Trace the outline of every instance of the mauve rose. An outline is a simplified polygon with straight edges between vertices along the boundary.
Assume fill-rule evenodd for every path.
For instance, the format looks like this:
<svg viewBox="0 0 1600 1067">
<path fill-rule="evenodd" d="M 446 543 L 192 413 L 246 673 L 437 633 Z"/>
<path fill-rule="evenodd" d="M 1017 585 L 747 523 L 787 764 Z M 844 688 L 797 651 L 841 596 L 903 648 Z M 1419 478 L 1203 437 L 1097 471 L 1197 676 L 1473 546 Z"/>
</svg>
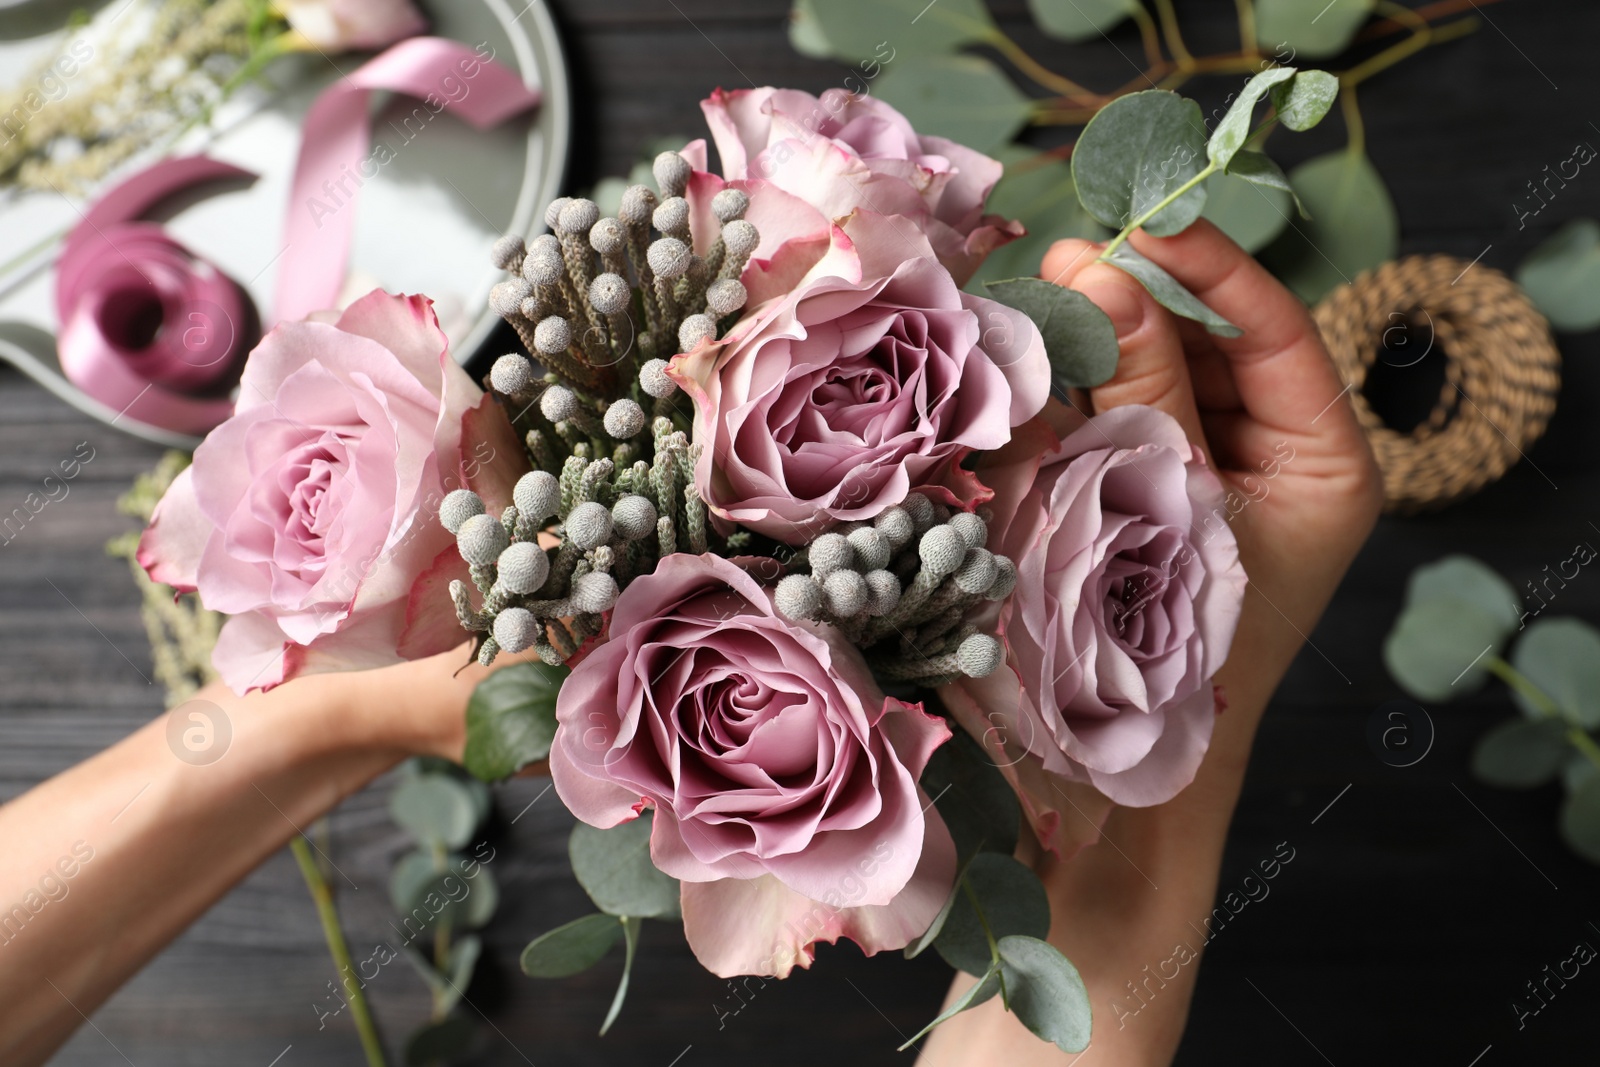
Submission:
<svg viewBox="0 0 1600 1067">
<path fill-rule="evenodd" d="M 1037 419 L 1003 452 L 986 458 L 978 476 L 994 490 L 988 547 L 1018 562 L 1017 590 L 998 611 L 1010 667 L 983 679 L 962 679 L 942 689 L 946 704 L 966 728 L 991 746 L 1025 801 L 1043 841 L 1057 845 L 1060 780 L 1090 784 L 1115 803 L 1144 807 L 1168 801 L 1192 780 L 1209 742 L 1216 712 L 1211 677 L 1227 656 L 1247 581 L 1227 522 L 1222 485 L 1174 419 L 1152 408 L 1127 405 L 1086 419 L 1071 412 L 1063 439 Z"/>
<path fill-rule="evenodd" d="M 1027 316 L 990 300 L 962 292 L 932 256 L 925 238 L 905 220 L 858 212 L 833 228 L 833 246 L 790 293 L 753 309 L 723 337 L 675 358 L 668 373 L 696 400 L 695 441 L 703 447 L 696 470 L 697 489 L 716 515 L 790 544 L 807 541 L 838 521 L 869 520 L 917 489 L 931 489 L 956 503 L 968 504 L 987 492 L 958 467 L 966 453 L 1005 445 L 1013 428 L 1041 410 L 1051 381 L 1042 339 Z"/>
<path fill-rule="evenodd" d="M 427 20 L 410 0 L 281 0 L 279 5 L 292 29 L 323 51 L 376 50 L 425 31 Z"/>
<path fill-rule="evenodd" d="M 445 651 L 464 639 L 443 585 L 464 566 L 436 512 L 445 492 L 465 484 L 503 501 L 522 464 L 519 452 L 487 444 L 505 417 L 451 358 L 429 300 L 374 292 L 352 304 L 334 323 L 281 323 L 248 357 L 234 414 L 208 436 L 159 504 L 140 544 L 139 560 L 155 581 L 198 594 L 205 607 L 231 616 L 221 631 L 212 659 L 224 681 L 237 692 L 271 687 L 300 673 L 373 667 Z"/>
<path fill-rule="evenodd" d="M 766 88 L 717 92 L 701 103 L 728 179 L 762 178 L 816 206 L 829 218 L 840 218 L 858 209 L 912 218 L 925 230 L 940 260 L 963 285 L 989 252 L 1026 232 L 1019 223 L 983 213 L 983 204 L 1004 169 L 998 161 L 944 138 L 919 135 L 903 115 L 879 99 L 832 88 L 819 98 L 800 90 Z"/>
<path fill-rule="evenodd" d="M 607 640 L 588 653 L 561 686 L 549 767 L 561 800 L 586 823 L 606 828 L 635 818 L 647 804 L 654 808 L 650 855 L 658 868 L 679 879 L 686 936 L 699 961 L 717 975 L 786 974 L 796 965 L 810 966 L 812 944 L 848 936 L 869 953 L 904 946 L 929 927 L 954 881 L 955 855 L 950 835 L 916 783 L 932 751 L 951 736 L 943 721 L 880 693 L 859 653 L 828 628 L 797 625 L 777 615 L 767 592 L 740 567 L 721 557 L 675 554 L 629 584 L 614 607 Z"/>
</svg>

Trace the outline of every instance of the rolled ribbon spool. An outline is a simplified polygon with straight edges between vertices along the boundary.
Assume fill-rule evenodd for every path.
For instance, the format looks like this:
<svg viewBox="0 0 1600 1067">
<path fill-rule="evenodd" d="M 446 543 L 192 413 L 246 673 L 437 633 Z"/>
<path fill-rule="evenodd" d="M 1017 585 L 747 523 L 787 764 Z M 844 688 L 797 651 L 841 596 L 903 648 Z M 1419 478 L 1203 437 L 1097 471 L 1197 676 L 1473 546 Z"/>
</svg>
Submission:
<svg viewBox="0 0 1600 1067">
<path fill-rule="evenodd" d="M 188 250 L 153 223 L 131 221 L 165 197 L 201 182 L 254 177 L 249 171 L 203 157 L 182 157 L 159 162 L 112 189 L 93 206 L 66 239 L 57 267 L 56 288 L 59 357 L 65 377 L 90 397 L 138 421 L 179 433 L 201 435 L 230 416 L 233 406 L 229 395 L 242 371 L 245 357 L 260 335 L 259 318 L 245 290 L 214 265 Z"/>
</svg>

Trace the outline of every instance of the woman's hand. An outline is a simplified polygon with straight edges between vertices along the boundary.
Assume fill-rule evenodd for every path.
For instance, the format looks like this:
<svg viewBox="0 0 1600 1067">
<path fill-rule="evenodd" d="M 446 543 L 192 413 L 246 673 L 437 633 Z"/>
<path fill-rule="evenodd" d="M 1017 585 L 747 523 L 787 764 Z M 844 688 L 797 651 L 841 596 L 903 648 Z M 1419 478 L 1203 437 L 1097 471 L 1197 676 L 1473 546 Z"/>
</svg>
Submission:
<svg viewBox="0 0 1600 1067">
<path fill-rule="evenodd" d="M 1175 978 L 1145 981 L 1182 947 L 1201 953 L 1223 847 L 1257 725 L 1272 692 L 1315 624 L 1375 522 L 1382 503 L 1382 481 L 1334 366 L 1304 305 L 1223 234 L 1204 219 L 1177 236 L 1159 239 L 1137 231 L 1131 243 L 1245 333 L 1237 338 L 1219 338 L 1161 308 L 1133 277 L 1096 259 L 1101 247 L 1081 241 L 1058 241 L 1044 258 L 1042 278 L 1083 292 L 1107 313 L 1116 328 L 1121 355 L 1114 379 L 1088 393 L 1094 412 L 1132 403 L 1153 406 L 1174 417 L 1217 470 L 1228 492 L 1228 518 L 1250 581 L 1230 657 L 1217 677 L 1228 703 L 1195 781 L 1172 801 L 1153 808 L 1114 808 L 1101 829 L 1102 841 L 1064 862 L 1045 857 L 1037 865 L 1052 901 L 1051 941 L 1076 964 L 1088 988 L 1094 1014 L 1093 1067 L 1169 1064 L 1181 1038 L 1199 962 L 1183 964 Z M 1029 1067 L 1069 1063 L 1074 1059 L 1031 1036 L 993 1000 L 939 1027 L 924 1050 L 921 1067 L 947 1067 L 980 1062 Z"/>
</svg>

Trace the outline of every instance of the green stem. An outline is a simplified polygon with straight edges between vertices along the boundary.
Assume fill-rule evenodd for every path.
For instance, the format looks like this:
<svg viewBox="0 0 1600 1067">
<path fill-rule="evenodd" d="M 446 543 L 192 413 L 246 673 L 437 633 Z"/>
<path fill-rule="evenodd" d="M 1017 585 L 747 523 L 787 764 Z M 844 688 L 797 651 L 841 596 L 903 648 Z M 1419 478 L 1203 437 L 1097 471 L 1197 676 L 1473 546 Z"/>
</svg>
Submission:
<svg viewBox="0 0 1600 1067">
<path fill-rule="evenodd" d="M 1235 0 L 1241 39 L 1241 52 L 1251 55 L 1259 55 L 1259 47 L 1256 37 L 1255 17 L 1252 0 Z"/>
<path fill-rule="evenodd" d="M 983 38 L 985 42 L 995 49 L 1035 84 L 1074 100 L 1103 101 L 1103 97 L 1074 81 L 1050 70 L 1034 59 L 1016 42 L 1001 31 L 997 30 L 993 34 Z"/>
<path fill-rule="evenodd" d="M 1162 29 L 1174 59 L 1180 67 L 1185 69 L 1194 63 L 1194 58 L 1184 43 L 1171 0 L 1155 0 Z"/>
<path fill-rule="evenodd" d="M 1148 64 L 1153 68 L 1163 62 L 1159 35 L 1156 25 L 1141 3 L 1136 2 L 1129 6 L 1130 13 L 1137 24 Z"/>
<path fill-rule="evenodd" d="M 1541 718 L 1558 720 L 1566 727 L 1566 739 L 1596 767 L 1600 769 L 1600 747 L 1577 720 L 1531 680 L 1499 656 L 1489 655 L 1483 661 L 1486 668 L 1533 704 Z"/>
<path fill-rule="evenodd" d="M 384 1052 L 358 979 L 354 986 L 346 982 L 344 976 L 356 973 L 340 926 L 331 888 L 319 869 L 308 842 L 303 836 L 297 834 L 290 840 L 290 848 L 297 862 L 312 897 L 340 983 L 348 997 L 353 1019 L 358 1031 L 368 1067 L 385 1067 Z"/>
<path fill-rule="evenodd" d="M 1341 111 L 1347 127 L 1348 150 L 1352 156 L 1361 156 L 1364 152 L 1364 123 L 1359 107 L 1355 86 L 1341 86 L 1340 99 Z"/>
<path fill-rule="evenodd" d="M 1001 960 L 998 944 L 975 892 L 966 876 L 962 875 L 962 888 L 978 918 L 991 952 L 991 965 L 996 969 L 1002 1003 L 1009 1011 L 1009 1001 L 1005 983 L 1003 968 L 1000 967 Z"/>
<path fill-rule="evenodd" d="M 1178 187 L 1155 205 L 1133 220 L 1110 241 L 1098 258 L 1102 261 L 1107 261 L 1112 253 L 1136 230 L 1191 189 L 1205 180 L 1218 169 L 1213 160 L 1193 177 Z"/>
</svg>

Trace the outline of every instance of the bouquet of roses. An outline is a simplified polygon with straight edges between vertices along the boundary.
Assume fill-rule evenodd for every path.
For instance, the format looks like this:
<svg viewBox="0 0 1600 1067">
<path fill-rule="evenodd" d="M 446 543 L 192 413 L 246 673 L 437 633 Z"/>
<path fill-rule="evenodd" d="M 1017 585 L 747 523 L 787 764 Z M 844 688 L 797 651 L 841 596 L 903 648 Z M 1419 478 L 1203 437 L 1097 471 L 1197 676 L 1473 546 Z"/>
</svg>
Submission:
<svg viewBox="0 0 1600 1067">
<path fill-rule="evenodd" d="M 992 284 L 984 297 L 961 290 L 984 256 L 1022 229 L 983 210 L 1001 164 L 957 144 L 917 134 L 893 108 L 859 95 L 763 89 L 716 93 L 702 104 L 722 166 L 711 172 L 704 140 L 655 159 L 656 188 L 631 186 L 610 218 L 586 198 L 551 203 L 545 236 L 501 238 L 491 255 L 507 275 L 491 298 L 525 348 L 495 360 L 483 391 L 453 362 L 426 298 L 372 293 L 336 315 L 277 326 L 248 359 L 234 416 L 210 435 L 157 509 L 139 556 L 152 575 L 227 614 L 214 662 L 236 691 L 270 687 L 307 672 L 366 668 L 451 650 L 470 634 L 478 663 L 516 657 L 481 683 L 468 711 L 467 768 L 492 780 L 546 758 L 559 796 L 581 821 L 572 839 L 572 867 L 601 912 L 535 939 L 522 963 L 535 976 L 574 974 L 625 938 L 630 961 L 642 918 L 680 920 L 697 958 L 718 976 L 780 976 L 811 963 L 815 944 L 848 937 L 867 951 L 929 948 L 980 979 L 946 1016 L 998 994 L 1032 1031 L 1070 1051 L 1089 1043 L 1089 1001 L 1074 967 L 1045 941 L 1050 912 L 1039 880 L 1012 856 L 1023 821 L 1058 854 L 1084 843 L 1058 815 L 1167 801 L 1195 776 L 1218 708 L 1210 679 L 1227 654 L 1245 585 L 1220 483 L 1171 417 L 1141 406 L 1084 415 L 1069 401 L 1115 371 L 1116 339 L 1108 318 L 1079 294 L 1034 278 Z M 1125 242 L 1133 229 L 1175 234 L 1198 218 L 1212 174 L 1287 189 L 1281 171 L 1249 144 L 1267 126 L 1310 127 L 1333 100 L 1332 77 L 1273 66 L 1252 78 L 1211 131 L 1194 103 L 1167 92 L 1134 93 L 1105 107 L 1077 143 L 1072 166 L 1081 203 L 1117 232 L 1100 257 L 1139 278 L 1162 304 L 1221 333 L 1234 329 Z"/>
</svg>

